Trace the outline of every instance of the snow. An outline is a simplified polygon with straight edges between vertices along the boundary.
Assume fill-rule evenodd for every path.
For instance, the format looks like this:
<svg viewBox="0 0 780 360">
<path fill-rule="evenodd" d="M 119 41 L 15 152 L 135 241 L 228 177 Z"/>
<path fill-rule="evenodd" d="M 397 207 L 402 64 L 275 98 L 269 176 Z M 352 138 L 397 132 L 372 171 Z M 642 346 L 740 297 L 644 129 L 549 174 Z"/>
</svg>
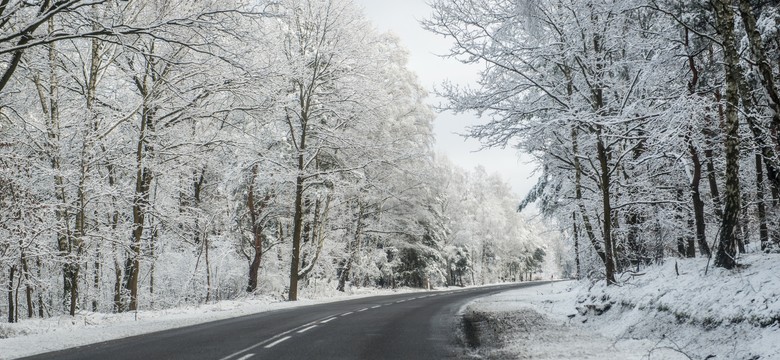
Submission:
<svg viewBox="0 0 780 360">
<path fill-rule="evenodd" d="M 24 319 L 17 323 L 0 323 L 0 359 L 11 359 L 132 336 L 257 313 L 370 296 L 393 294 L 405 292 L 424 291 L 420 289 L 376 289 L 354 288 L 351 294 L 317 299 L 304 299 L 294 302 L 283 301 L 278 298 L 259 296 L 248 297 L 240 300 L 224 301 L 198 306 L 192 306 L 162 310 L 143 310 L 114 314 L 95 313 L 82 311 L 74 317 L 66 315 L 44 319 Z"/>
<path fill-rule="evenodd" d="M 461 310 L 465 318 L 480 320 L 480 331 L 487 339 L 486 345 L 470 350 L 470 355 L 477 358 L 564 359 L 780 359 L 780 256 L 775 254 L 750 254 L 739 260 L 745 266 L 734 272 L 709 266 L 706 259 L 667 259 L 664 264 L 652 267 L 640 274 L 624 275 L 620 285 L 607 287 L 602 280 L 596 283 L 570 281 L 507 292 L 473 301 Z"/>
</svg>

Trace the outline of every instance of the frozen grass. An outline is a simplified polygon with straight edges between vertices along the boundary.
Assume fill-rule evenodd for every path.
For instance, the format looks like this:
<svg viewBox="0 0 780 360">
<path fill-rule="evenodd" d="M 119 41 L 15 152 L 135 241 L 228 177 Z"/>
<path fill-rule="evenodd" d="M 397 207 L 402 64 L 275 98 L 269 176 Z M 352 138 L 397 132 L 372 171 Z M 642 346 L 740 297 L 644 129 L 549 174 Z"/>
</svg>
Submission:
<svg viewBox="0 0 780 360">
<path fill-rule="evenodd" d="M 491 339 L 468 353 L 475 358 L 555 359 L 780 359 L 780 255 L 754 254 L 739 259 L 745 267 L 732 271 L 710 267 L 706 275 L 707 259 L 668 259 L 664 264 L 647 269 L 643 274 L 623 277 L 620 286 L 607 287 L 601 282 L 595 284 L 570 282 L 561 282 L 545 286 L 508 292 L 475 301 L 463 309 L 464 316 L 481 320 L 482 335 Z"/>
</svg>

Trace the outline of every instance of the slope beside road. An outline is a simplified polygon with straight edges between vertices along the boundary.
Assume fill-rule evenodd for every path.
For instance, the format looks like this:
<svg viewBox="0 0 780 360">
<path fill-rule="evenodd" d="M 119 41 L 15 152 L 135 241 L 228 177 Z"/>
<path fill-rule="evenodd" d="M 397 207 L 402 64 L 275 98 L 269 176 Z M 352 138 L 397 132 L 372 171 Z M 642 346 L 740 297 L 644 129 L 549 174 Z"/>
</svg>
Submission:
<svg viewBox="0 0 780 360">
<path fill-rule="evenodd" d="M 462 305 L 475 298 L 517 288 L 540 285 L 545 283 L 522 283 L 443 291 L 377 296 L 268 312 L 142 335 L 33 356 L 28 359 L 206 359 L 217 360 L 284 359 L 316 358 L 321 359 L 414 359 L 455 358 L 461 353 L 457 343 L 457 312 Z"/>
</svg>

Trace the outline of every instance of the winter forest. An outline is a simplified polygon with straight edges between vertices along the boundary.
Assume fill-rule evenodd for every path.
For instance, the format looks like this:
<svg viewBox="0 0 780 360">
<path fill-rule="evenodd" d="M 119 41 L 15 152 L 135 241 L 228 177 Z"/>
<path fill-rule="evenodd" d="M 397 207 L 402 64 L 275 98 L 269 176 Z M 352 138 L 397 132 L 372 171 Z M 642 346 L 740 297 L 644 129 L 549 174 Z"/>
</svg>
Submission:
<svg viewBox="0 0 780 360">
<path fill-rule="evenodd" d="M 572 245 L 576 274 L 606 279 L 607 285 L 619 282 L 619 276 L 666 257 L 710 257 L 714 266 L 730 269 L 738 267 L 738 253 L 776 251 L 780 235 L 780 156 L 780 98 L 776 81 L 780 67 L 780 4 L 776 1 L 736 0 L 680 1 L 649 0 L 434 1 L 435 14 L 424 24 L 430 30 L 457 40 L 450 54 L 465 62 L 485 64 L 480 83 L 474 87 L 446 86 L 443 91 L 453 111 L 477 111 L 488 121 L 470 130 L 470 135 L 494 146 L 515 146 L 535 156 L 544 174 L 519 208 L 535 201 L 544 215 L 556 219 Z"/>
<path fill-rule="evenodd" d="M 421 287 L 478 284 L 527 279 L 540 269 L 547 246 L 531 235 L 543 228 L 542 222 L 516 213 L 517 199 L 506 182 L 481 168 L 465 171 L 434 154 L 431 128 L 434 114 L 415 75 L 406 69 L 406 50 L 393 35 L 378 33 L 350 0 L 210 1 L 4 0 L 0 2 L 0 92 L 0 273 L 3 302 L 0 312 L 9 322 L 87 311 L 106 312 L 167 308 L 260 294 L 292 300 L 310 293 L 343 291 L 349 287 Z"/>
<path fill-rule="evenodd" d="M 780 2 L 768 0 L 510 0 L 435 0 L 421 27 L 454 41 L 448 56 L 480 67 L 479 83 L 468 86 L 445 82 L 436 91 L 445 103 L 433 109 L 415 75 L 407 67 L 407 52 L 395 35 L 378 32 L 352 0 L 146 0 L 0 0 L 0 288 L 5 299 L 0 311 L 9 322 L 88 311 L 111 312 L 168 308 L 261 294 L 293 301 L 308 294 L 344 291 L 352 287 L 414 287 L 459 286 L 532 279 L 547 262 L 565 276 L 620 283 L 623 277 L 668 257 L 711 257 L 713 267 L 738 268 L 740 253 L 778 252 L 780 235 L 780 98 L 775 78 L 780 70 Z M 435 153 L 432 128 L 437 111 L 479 114 L 482 124 L 463 131 L 486 146 L 516 149 L 532 155 L 542 176 L 531 192 L 517 198 L 504 179 L 481 168 L 466 171 Z"/>
</svg>

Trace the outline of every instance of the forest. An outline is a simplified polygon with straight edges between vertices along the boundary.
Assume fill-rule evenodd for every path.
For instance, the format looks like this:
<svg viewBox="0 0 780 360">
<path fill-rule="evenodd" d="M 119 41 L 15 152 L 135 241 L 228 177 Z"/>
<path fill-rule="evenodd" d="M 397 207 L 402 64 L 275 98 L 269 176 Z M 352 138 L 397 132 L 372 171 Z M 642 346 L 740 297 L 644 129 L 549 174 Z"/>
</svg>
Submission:
<svg viewBox="0 0 780 360">
<path fill-rule="evenodd" d="M 465 171 L 433 152 L 432 123 L 435 116 L 415 75 L 407 69 L 407 53 L 395 36 L 377 32 L 350 0 L 281 0 L 277 1 L 203 0 L 112 1 L 108 0 L 1 0 L 0 5 L 0 219 L 0 315 L 9 322 L 87 312 L 120 312 L 194 305 L 261 294 L 287 300 L 356 287 L 421 287 L 479 284 L 530 278 L 541 266 L 549 247 L 533 235 L 545 227 L 540 220 L 517 213 L 517 198 L 503 179 L 480 168 Z"/>
<path fill-rule="evenodd" d="M 484 64 L 478 85 L 467 87 L 447 85 L 440 92 L 450 100 L 445 109 L 480 113 L 486 122 L 470 129 L 470 135 L 490 146 L 512 146 L 534 155 L 543 172 L 537 185 L 521 204 L 520 209 L 535 201 L 544 215 L 557 220 L 573 249 L 575 274 L 616 284 L 623 273 L 640 272 L 642 267 L 667 257 L 712 257 L 712 265 L 728 269 L 739 268 L 739 255 L 748 252 L 777 252 L 780 239 L 780 99 L 776 80 L 780 66 L 780 2 L 763 0 L 697 0 L 691 1 L 635 0 L 578 1 L 574 0 L 504 1 L 439 0 L 433 3 L 434 13 L 424 24 L 429 30 L 455 40 L 449 55 L 467 63 Z"/>
</svg>

